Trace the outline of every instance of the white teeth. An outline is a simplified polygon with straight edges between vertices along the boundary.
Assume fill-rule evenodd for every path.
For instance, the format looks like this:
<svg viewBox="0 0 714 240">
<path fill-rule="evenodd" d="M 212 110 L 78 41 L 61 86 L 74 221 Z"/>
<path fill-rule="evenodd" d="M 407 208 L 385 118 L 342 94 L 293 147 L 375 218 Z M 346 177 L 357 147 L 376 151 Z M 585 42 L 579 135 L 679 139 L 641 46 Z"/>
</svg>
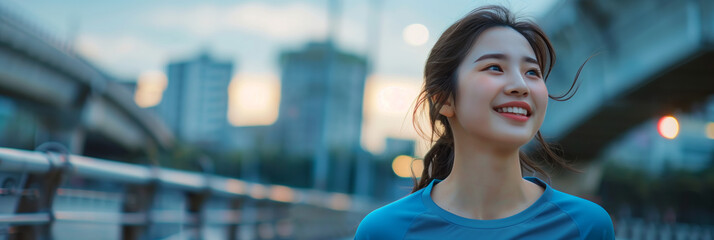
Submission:
<svg viewBox="0 0 714 240">
<path fill-rule="evenodd" d="M 516 107 L 505 107 L 497 109 L 497 112 L 505 112 L 517 114 L 523 115 L 527 115 L 529 113 L 524 108 Z"/>
</svg>

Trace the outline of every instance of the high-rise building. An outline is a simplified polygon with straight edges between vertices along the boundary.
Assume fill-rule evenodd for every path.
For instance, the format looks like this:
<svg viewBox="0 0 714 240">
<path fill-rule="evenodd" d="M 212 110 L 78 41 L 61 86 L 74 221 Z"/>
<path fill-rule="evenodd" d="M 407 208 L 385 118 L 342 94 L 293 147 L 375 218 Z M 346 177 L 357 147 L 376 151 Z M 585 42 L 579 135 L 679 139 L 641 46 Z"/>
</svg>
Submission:
<svg viewBox="0 0 714 240">
<path fill-rule="evenodd" d="M 360 140 L 363 96 L 367 67 L 365 58 L 338 50 L 331 42 L 326 43 L 310 43 L 304 49 L 282 53 L 281 58 L 281 99 L 279 116 L 276 127 L 284 154 L 293 157 L 313 159 L 313 187 L 319 189 L 329 189 L 344 191 L 349 188 L 350 162 L 354 160 L 360 151 Z"/>
<path fill-rule="evenodd" d="M 340 51 L 333 45 L 329 43 L 310 43 L 303 49 L 296 51 L 286 52 L 281 55 L 281 98 L 278 127 L 283 140 L 283 150 L 288 154 L 306 156 L 312 156 L 323 146 L 330 151 L 352 151 L 360 146 L 360 139 L 363 95 L 366 76 L 366 60 L 362 57 Z"/>
<path fill-rule="evenodd" d="M 221 61 L 212 58 L 208 53 L 202 53 L 197 58 L 184 61 L 170 63 L 167 68 L 168 85 L 159 104 L 156 108 L 159 114 L 180 140 L 192 143 L 209 144 L 221 141 L 222 134 L 227 127 L 228 93 L 228 88 L 233 72 L 233 63 Z"/>
<path fill-rule="evenodd" d="M 415 151 L 416 141 L 412 139 L 403 139 L 388 137 L 386 141 L 385 151 L 381 155 L 390 161 L 396 156 L 400 155 L 415 156 Z"/>
</svg>

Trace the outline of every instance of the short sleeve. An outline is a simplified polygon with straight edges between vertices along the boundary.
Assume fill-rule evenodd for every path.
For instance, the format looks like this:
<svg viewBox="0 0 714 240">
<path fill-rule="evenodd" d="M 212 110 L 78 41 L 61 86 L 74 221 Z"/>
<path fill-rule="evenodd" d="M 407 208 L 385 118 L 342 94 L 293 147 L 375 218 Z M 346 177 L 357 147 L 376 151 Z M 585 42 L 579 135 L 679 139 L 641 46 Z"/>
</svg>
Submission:
<svg viewBox="0 0 714 240">
<path fill-rule="evenodd" d="M 378 239 L 372 235 L 374 235 L 380 230 L 377 224 L 374 221 L 376 220 L 370 220 L 370 218 L 368 214 L 360 223 L 357 229 L 354 240 L 365 240 Z"/>
<path fill-rule="evenodd" d="M 424 213 L 425 209 L 421 199 L 422 191 L 417 191 L 407 196 L 371 212 L 362 220 L 357 229 L 354 240 L 386 240 L 403 239 L 410 227 L 414 219 Z"/>
<path fill-rule="evenodd" d="M 615 239 L 614 232 L 614 227 L 610 216 L 607 211 L 597 204 L 588 201 L 587 204 L 583 204 L 581 213 L 575 216 L 576 223 L 580 229 L 582 238 L 586 240 L 600 240 L 604 239 L 609 240 Z"/>
<path fill-rule="evenodd" d="M 560 194 L 559 200 L 552 202 L 569 216 L 574 222 L 578 229 L 580 239 L 587 240 L 610 240 L 614 239 L 614 229 L 612 221 L 607 211 L 599 205 L 593 202 L 567 194 Z"/>
<path fill-rule="evenodd" d="M 374 240 L 401 239 L 403 235 L 403 232 L 400 226 L 399 221 L 395 221 L 385 209 L 378 209 L 369 214 L 362 220 L 357 229 L 354 240 Z"/>
</svg>

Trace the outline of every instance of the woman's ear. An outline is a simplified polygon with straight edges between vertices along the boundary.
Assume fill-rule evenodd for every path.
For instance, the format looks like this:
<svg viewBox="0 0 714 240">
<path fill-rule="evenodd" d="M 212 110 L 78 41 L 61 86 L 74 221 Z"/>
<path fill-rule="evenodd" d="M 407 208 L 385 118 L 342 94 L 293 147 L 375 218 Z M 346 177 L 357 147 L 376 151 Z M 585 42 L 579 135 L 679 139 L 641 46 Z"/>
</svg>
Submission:
<svg viewBox="0 0 714 240">
<path fill-rule="evenodd" d="M 455 113 L 454 108 L 453 99 L 450 95 L 446 102 L 442 105 L 439 111 L 440 114 L 448 118 L 449 118 L 453 117 Z"/>
</svg>

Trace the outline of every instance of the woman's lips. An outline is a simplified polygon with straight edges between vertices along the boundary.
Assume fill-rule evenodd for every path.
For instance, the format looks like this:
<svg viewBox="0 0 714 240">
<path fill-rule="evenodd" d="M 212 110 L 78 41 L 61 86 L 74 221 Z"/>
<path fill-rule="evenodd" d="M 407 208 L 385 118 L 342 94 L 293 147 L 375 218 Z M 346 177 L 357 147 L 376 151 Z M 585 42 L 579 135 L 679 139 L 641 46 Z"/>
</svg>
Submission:
<svg viewBox="0 0 714 240">
<path fill-rule="evenodd" d="M 529 116 L 505 112 L 496 112 L 499 114 L 504 117 L 517 121 L 521 122 L 525 122 L 531 117 Z"/>
</svg>

